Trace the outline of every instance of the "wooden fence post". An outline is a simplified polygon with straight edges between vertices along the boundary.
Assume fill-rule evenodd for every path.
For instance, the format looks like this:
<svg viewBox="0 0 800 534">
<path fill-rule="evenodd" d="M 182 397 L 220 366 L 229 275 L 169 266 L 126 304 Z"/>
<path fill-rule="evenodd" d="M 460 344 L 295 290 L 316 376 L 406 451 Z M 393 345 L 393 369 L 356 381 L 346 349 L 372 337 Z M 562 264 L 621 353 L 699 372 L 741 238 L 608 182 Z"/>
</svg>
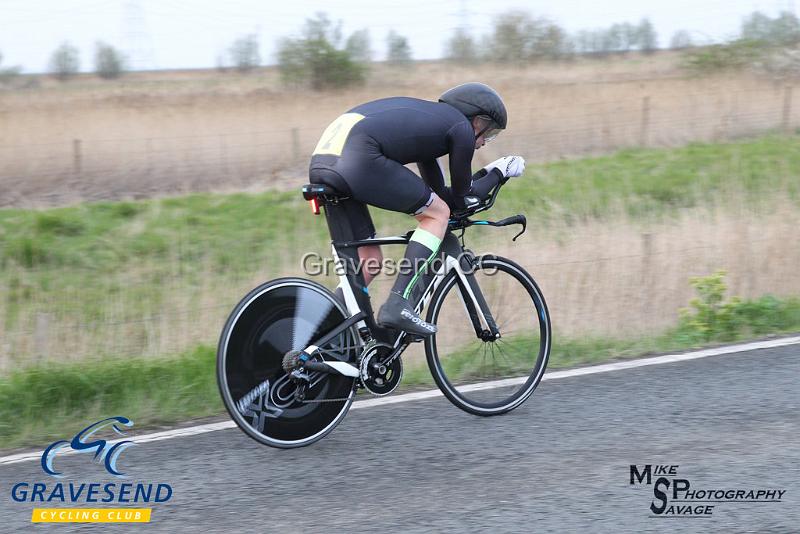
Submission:
<svg viewBox="0 0 800 534">
<path fill-rule="evenodd" d="M 642 248 L 641 277 L 640 276 L 641 284 L 640 301 L 642 317 L 648 317 L 648 315 L 654 309 L 651 305 L 649 295 L 651 282 L 653 277 L 651 272 L 653 268 L 652 258 L 653 252 L 653 237 L 651 233 L 643 233 L 641 244 Z"/>
<path fill-rule="evenodd" d="M 296 163 L 300 161 L 300 147 L 299 132 L 298 128 L 295 127 L 291 129 L 292 143 L 292 148 L 293 162 Z"/>
<path fill-rule="evenodd" d="M 790 84 L 784 87 L 784 93 L 782 115 L 782 131 L 787 134 L 790 133 L 791 127 L 792 96 L 793 88 Z"/>
<path fill-rule="evenodd" d="M 640 143 L 641 147 L 647 147 L 649 140 L 650 107 L 650 96 L 645 96 L 642 100 L 641 120 Z"/>
<path fill-rule="evenodd" d="M 37 312 L 35 318 L 34 341 L 34 351 L 35 357 L 39 363 L 48 357 L 49 342 L 50 318 L 48 313 Z"/>
<path fill-rule="evenodd" d="M 75 177 L 80 176 L 82 169 L 82 143 L 80 139 L 74 139 L 72 149 L 73 147 L 73 173 Z"/>
<path fill-rule="evenodd" d="M 224 175 L 227 175 L 229 171 L 228 164 L 227 144 L 224 136 L 219 134 L 218 138 L 219 146 L 219 164 L 221 171 Z"/>
</svg>

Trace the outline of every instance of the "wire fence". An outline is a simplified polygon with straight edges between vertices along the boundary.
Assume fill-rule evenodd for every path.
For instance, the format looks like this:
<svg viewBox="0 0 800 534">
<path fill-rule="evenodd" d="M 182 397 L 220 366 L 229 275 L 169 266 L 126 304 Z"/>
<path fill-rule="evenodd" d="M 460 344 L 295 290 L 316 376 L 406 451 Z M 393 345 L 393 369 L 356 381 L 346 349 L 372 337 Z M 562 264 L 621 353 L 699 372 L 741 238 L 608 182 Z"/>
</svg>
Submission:
<svg viewBox="0 0 800 534">
<path fill-rule="evenodd" d="M 126 198 L 143 198 L 162 194 L 258 187 L 291 189 L 304 179 L 310 154 L 326 124 L 341 110 L 303 114 L 301 109 L 283 114 L 277 126 L 264 105 L 256 105 L 251 120 L 241 119 L 240 125 L 261 123 L 260 127 L 238 130 L 234 124 L 218 124 L 215 118 L 222 112 L 206 116 L 200 105 L 187 110 L 167 107 L 142 110 L 141 118 L 115 110 L 85 120 L 99 123 L 83 131 L 129 131 L 130 135 L 62 137 L 51 141 L 36 129 L 16 142 L 0 143 L 0 206 L 24 206 Z M 601 154 L 623 148 L 679 146 L 692 141 L 725 141 L 772 131 L 790 133 L 800 124 L 800 112 L 794 102 L 796 93 L 791 83 L 753 82 L 690 90 L 687 80 L 651 80 L 632 92 L 630 83 L 621 88 L 613 83 L 595 91 L 571 87 L 541 89 L 540 97 L 520 98 L 512 108 L 512 123 L 501 139 L 475 153 L 476 166 L 509 152 L 518 153 L 535 162 L 589 154 Z M 155 132 L 182 130 L 197 122 L 193 132 L 168 135 Z M 151 124 L 175 115 L 160 129 Z M 234 114 L 244 114 L 242 103 Z M 285 125 L 295 117 L 296 124 Z"/>
<path fill-rule="evenodd" d="M 720 240 L 724 221 L 702 227 L 692 224 L 676 234 L 674 228 L 639 233 L 633 228 L 576 236 L 574 245 L 555 250 L 543 241 L 522 247 L 497 245 L 477 250 L 505 255 L 521 263 L 535 275 L 550 303 L 554 324 L 559 332 L 613 337 L 659 331 L 676 322 L 678 308 L 686 306 L 693 295 L 687 279 L 729 267 L 731 292 L 745 297 L 766 294 L 799 294 L 800 276 L 792 266 L 800 263 L 800 243 L 790 238 L 791 224 L 781 230 L 766 221 L 763 228 L 752 228 L 746 236 L 728 233 Z M 289 263 L 275 272 L 248 274 L 214 281 L 210 275 L 199 285 L 177 276 L 158 281 L 164 298 L 153 301 L 147 311 L 137 313 L 128 310 L 139 297 L 123 294 L 105 302 L 107 319 L 86 320 L 68 310 L 60 311 L 34 295 L 31 311 L 13 328 L 0 330 L 0 372 L 33 362 L 76 360 L 99 355 L 127 356 L 176 354 L 202 344 L 214 345 L 225 318 L 240 297 L 261 281 L 284 274 L 302 274 L 298 257 L 296 266 Z M 371 286 L 372 300 L 376 310 L 387 294 L 393 279 L 381 274 Z M 317 279 L 332 288 L 335 284 L 333 276 Z M 781 261 L 768 260 L 780 246 Z M 771 233 L 761 231 L 770 226 Z"/>
<path fill-rule="evenodd" d="M 85 119 L 81 136 L 43 135 L 39 126 L 26 131 L 22 123 L 16 136 L 0 144 L 0 206 L 30 206 L 77 201 L 148 197 L 165 194 L 268 186 L 293 189 L 303 182 L 309 154 L 327 123 L 341 111 L 336 105 L 287 113 L 290 125 L 267 120 L 275 111 L 261 103 L 244 112 L 255 119 L 221 124 L 216 120 L 228 112 L 203 107 L 142 109 L 136 113 L 109 111 Z M 796 239 L 797 211 L 763 220 L 753 215 L 743 223 L 737 219 L 713 223 L 697 220 L 676 235 L 673 228 L 661 227 L 649 232 L 624 227 L 618 235 L 584 233 L 574 246 L 554 249 L 553 240 L 535 239 L 516 248 L 489 250 L 509 256 L 533 271 L 551 302 L 555 326 L 570 332 L 596 332 L 613 336 L 638 331 L 654 331 L 674 323 L 677 309 L 692 297 L 687 278 L 729 267 L 732 290 L 748 297 L 768 293 L 800 295 L 800 242 Z M 792 133 L 800 123 L 793 84 L 762 81 L 699 86 L 680 80 L 639 80 L 626 84 L 597 84 L 592 90 L 568 84 L 539 88 L 534 96 L 513 100 L 512 127 L 496 142 L 476 153 L 474 167 L 506 153 L 519 153 L 531 160 L 543 161 L 585 154 L 603 154 L 620 148 L 677 146 L 694 141 L 721 141 L 770 132 Z M 267 278 L 300 272 L 300 239 L 285 251 L 285 261 L 271 262 L 254 253 L 250 264 L 270 266 L 241 273 L 199 272 L 199 280 L 172 271 L 155 282 L 150 276 L 124 280 L 125 291 L 106 295 L 91 318 L 63 304 L 54 307 L 49 293 L 32 288 L 23 307 L 3 295 L 0 323 L 0 372 L 34 361 L 80 359 L 94 355 L 170 355 L 201 344 L 213 344 L 228 312 L 246 291 Z M 378 306 L 392 281 L 384 278 L 376 279 L 372 302 Z M 66 299 L 86 304 L 80 288 L 68 288 Z M 146 290 L 156 287 L 160 298 L 150 298 Z M 113 135 L 90 135 L 102 131 L 120 132 Z M 113 128 L 123 117 L 130 122 Z"/>
</svg>

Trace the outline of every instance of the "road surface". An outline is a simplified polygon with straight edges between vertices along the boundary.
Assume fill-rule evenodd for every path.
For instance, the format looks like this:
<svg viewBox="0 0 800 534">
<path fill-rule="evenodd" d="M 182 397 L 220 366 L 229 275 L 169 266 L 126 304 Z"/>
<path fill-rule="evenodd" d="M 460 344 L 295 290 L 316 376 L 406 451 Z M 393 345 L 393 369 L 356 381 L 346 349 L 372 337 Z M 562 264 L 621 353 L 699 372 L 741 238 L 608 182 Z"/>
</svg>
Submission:
<svg viewBox="0 0 800 534">
<path fill-rule="evenodd" d="M 460 411 L 442 397 L 353 410 L 332 434 L 311 447 L 281 451 L 262 446 L 235 429 L 136 445 L 125 451 L 120 460 L 132 482 L 164 482 L 174 489 L 170 501 L 153 505 L 151 524 L 117 527 L 120 531 L 285 532 L 638 532 L 650 531 L 799 532 L 800 524 L 800 344 L 659 365 L 544 381 L 525 405 L 504 416 L 483 419 Z M 693 489 L 784 489 L 780 502 L 715 503 L 711 517 L 657 517 L 650 509 L 651 501 L 658 505 L 652 485 L 630 484 L 630 464 L 677 464 L 677 477 L 689 480 Z M 29 531 L 33 504 L 12 502 L 11 486 L 19 481 L 55 483 L 35 461 L 0 466 L 0 532 Z M 69 475 L 61 482 L 118 482 L 84 454 L 61 458 L 57 466 Z M 105 525 L 58 524 L 38 526 L 59 532 L 98 531 Z M 66 507 L 56 501 L 35 506 Z M 77 429 L 64 430 L 66 439 Z"/>
</svg>

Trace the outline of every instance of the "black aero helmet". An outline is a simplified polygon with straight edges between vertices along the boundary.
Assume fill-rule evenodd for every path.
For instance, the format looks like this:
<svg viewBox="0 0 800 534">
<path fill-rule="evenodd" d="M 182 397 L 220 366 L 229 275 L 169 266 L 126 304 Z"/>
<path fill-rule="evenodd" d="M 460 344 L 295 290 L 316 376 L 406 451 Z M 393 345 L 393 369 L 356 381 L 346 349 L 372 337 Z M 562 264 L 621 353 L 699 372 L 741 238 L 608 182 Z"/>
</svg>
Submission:
<svg viewBox="0 0 800 534">
<path fill-rule="evenodd" d="M 505 129 L 507 124 L 507 111 L 502 99 L 496 91 L 487 85 L 477 82 L 468 82 L 451 88 L 440 96 L 439 101 L 449 104 L 457 109 L 470 119 L 476 116 L 483 116 L 490 117 L 497 129 Z"/>
</svg>

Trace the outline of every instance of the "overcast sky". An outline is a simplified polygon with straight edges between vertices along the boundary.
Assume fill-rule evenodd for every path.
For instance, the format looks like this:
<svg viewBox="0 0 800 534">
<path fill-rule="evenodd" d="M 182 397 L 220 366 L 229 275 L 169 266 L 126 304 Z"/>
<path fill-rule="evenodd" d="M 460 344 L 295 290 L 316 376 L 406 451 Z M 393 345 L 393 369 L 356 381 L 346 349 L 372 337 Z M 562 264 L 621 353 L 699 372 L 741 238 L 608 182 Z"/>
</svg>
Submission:
<svg viewBox="0 0 800 534">
<path fill-rule="evenodd" d="M 465 24 L 477 35 L 486 34 L 495 15 L 511 9 L 524 9 L 535 15 L 548 17 L 571 32 L 608 26 L 616 22 L 636 22 L 647 16 L 655 26 L 662 46 L 667 45 L 672 34 L 679 29 L 689 30 L 695 40 L 721 40 L 735 35 L 744 16 L 757 9 L 774 17 L 781 10 L 794 10 L 794 0 L 567 0 L 551 1 L 490 0 L 341 0 L 315 3 L 301 0 L 279 3 L 262 0 L 0 0 L 0 53 L 4 55 L 1 67 L 19 65 L 27 72 L 46 71 L 50 53 L 65 40 L 77 46 L 81 52 L 82 70 L 91 70 L 94 41 L 103 40 L 131 54 L 136 66 L 155 68 L 196 68 L 213 67 L 237 37 L 250 33 L 259 34 L 264 63 L 275 63 L 275 42 L 279 37 L 296 35 L 306 19 L 318 11 L 326 11 L 332 19 L 342 19 L 344 36 L 363 28 L 369 29 L 376 60 L 384 58 L 386 33 L 392 29 L 408 38 L 415 58 L 426 59 L 441 57 L 445 40 L 458 25 Z"/>
</svg>

